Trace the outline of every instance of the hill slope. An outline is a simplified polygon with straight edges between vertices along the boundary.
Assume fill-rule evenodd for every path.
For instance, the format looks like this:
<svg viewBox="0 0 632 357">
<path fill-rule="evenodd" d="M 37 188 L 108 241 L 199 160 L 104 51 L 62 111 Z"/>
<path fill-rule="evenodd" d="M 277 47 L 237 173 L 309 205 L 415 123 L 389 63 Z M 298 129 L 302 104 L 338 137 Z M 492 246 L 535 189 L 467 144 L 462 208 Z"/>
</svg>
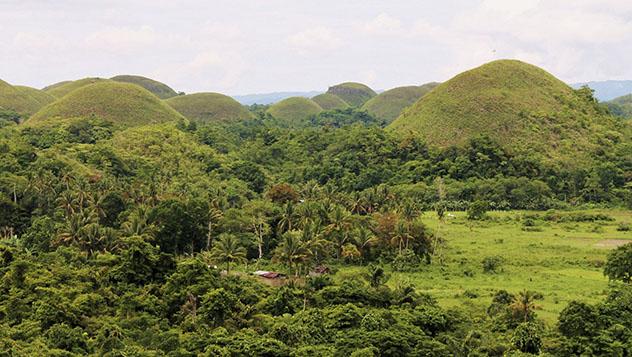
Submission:
<svg viewBox="0 0 632 357">
<path fill-rule="evenodd" d="M 177 92 L 165 84 L 155 80 L 141 76 L 133 75 L 118 75 L 110 79 L 118 82 L 122 82 L 135 84 L 140 86 L 146 89 L 161 99 L 165 99 L 177 96 Z"/>
<path fill-rule="evenodd" d="M 301 97 L 293 97 L 281 101 L 273 105 L 266 112 L 276 119 L 282 124 L 286 126 L 299 126 L 309 119 L 313 115 L 317 115 L 323 110 L 317 103 L 310 99 Z"/>
<path fill-rule="evenodd" d="M 232 98 L 222 94 L 216 93 L 197 93 L 186 95 L 173 97 L 165 101 L 170 106 L 190 120 L 199 121 L 239 121 L 252 118 L 252 114 L 243 106 Z"/>
<path fill-rule="evenodd" d="M 84 118 L 97 117 L 124 126 L 132 126 L 173 121 L 184 118 L 177 112 L 145 89 L 133 84 L 110 81 L 100 81 L 76 90 L 60 99 L 46 106 L 28 120 L 28 124 L 49 120 L 72 118 Z"/>
<path fill-rule="evenodd" d="M 421 86 L 407 86 L 394 88 L 381 93 L 368 101 L 361 107 L 377 119 L 382 120 L 388 123 L 392 122 L 406 108 L 413 104 L 422 97 L 434 88 L 440 83 L 428 83 Z"/>
<path fill-rule="evenodd" d="M 629 95 L 622 96 L 605 103 L 610 110 L 612 114 L 622 117 L 627 118 L 632 118 L 632 94 L 627 94 Z"/>
<path fill-rule="evenodd" d="M 594 144 L 608 130 L 614 127 L 614 119 L 600 114 L 596 103 L 538 67 L 514 60 L 502 60 L 492 62 L 463 73 L 440 85 L 402 113 L 388 128 L 401 133 L 413 132 L 423 137 L 428 143 L 442 147 L 465 144 L 472 138 L 482 135 L 489 136 L 510 151 L 532 151 L 554 159 L 563 159 L 567 161 L 586 159 Z"/>
<path fill-rule="evenodd" d="M 333 94 L 327 93 L 323 93 L 312 98 L 312 100 L 322 107 L 325 110 L 344 109 L 349 107 L 349 104 L 347 103 L 339 97 Z"/>
<path fill-rule="evenodd" d="M 26 86 L 14 86 L 17 90 L 31 97 L 37 101 L 40 106 L 38 110 L 42 107 L 53 102 L 56 98 L 42 90 Z"/>
<path fill-rule="evenodd" d="M 107 80 L 100 78 L 86 78 L 73 81 L 68 81 L 60 82 L 44 88 L 43 90 L 47 93 L 57 98 L 60 98 L 73 91 L 82 87 L 98 82 Z"/>
<path fill-rule="evenodd" d="M 34 113 L 44 105 L 38 99 L 33 97 L 31 91 L 22 87 L 15 87 L 4 81 L 0 80 L 0 106 L 7 110 L 11 110 L 17 112 L 23 117 L 27 117 Z"/>
<path fill-rule="evenodd" d="M 362 106 L 365 102 L 377 95 L 376 92 L 364 84 L 352 82 L 346 82 L 330 87 L 327 92 L 327 93 L 336 95 L 342 99 L 352 107 L 358 107 Z"/>
</svg>

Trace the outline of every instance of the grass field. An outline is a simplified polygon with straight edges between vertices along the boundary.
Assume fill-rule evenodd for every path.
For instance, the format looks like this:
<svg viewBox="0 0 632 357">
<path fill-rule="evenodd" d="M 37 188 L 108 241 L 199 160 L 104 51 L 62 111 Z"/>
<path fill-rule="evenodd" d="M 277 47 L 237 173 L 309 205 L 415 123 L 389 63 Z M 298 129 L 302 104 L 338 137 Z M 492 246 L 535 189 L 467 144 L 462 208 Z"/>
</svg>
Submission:
<svg viewBox="0 0 632 357">
<path fill-rule="evenodd" d="M 433 212 L 426 212 L 422 217 L 425 223 L 436 231 L 445 241 L 438 251 L 431 265 L 423 266 L 420 271 L 401 273 L 393 272 L 389 284 L 394 285 L 410 282 L 420 290 L 434 296 L 442 306 L 468 306 L 474 311 L 483 311 L 488 306 L 495 291 L 502 289 L 515 293 L 525 289 L 541 293 L 545 297 L 537 302 L 541 308 L 536 314 L 550 324 L 554 323 L 559 312 L 572 300 L 595 302 L 605 297 L 608 281 L 601 271 L 609 250 L 621 244 L 632 242 L 632 232 L 617 231 L 617 227 L 621 222 L 632 223 L 632 211 L 592 210 L 587 213 L 605 213 L 615 221 L 582 223 L 572 222 L 563 223 L 543 222 L 535 226 L 541 231 L 524 231 L 520 217 L 529 212 L 490 212 L 490 220 L 472 223 L 466 219 L 464 212 L 453 212 L 454 217 L 441 224 Z M 483 271 L 482 259 L 491 256 L 501 256 L 504 261 L 496 273 L 489 274 Z M 363 269 L 362 267 L 343 267 L 336 276 L 341 279 Z"/>
</svg>

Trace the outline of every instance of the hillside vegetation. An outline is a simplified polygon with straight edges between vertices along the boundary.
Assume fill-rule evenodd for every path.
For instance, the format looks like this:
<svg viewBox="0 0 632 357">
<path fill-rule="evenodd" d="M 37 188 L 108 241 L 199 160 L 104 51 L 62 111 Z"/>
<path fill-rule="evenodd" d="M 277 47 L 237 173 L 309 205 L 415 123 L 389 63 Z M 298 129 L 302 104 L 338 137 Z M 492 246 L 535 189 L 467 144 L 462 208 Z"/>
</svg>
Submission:
<svg viewBox="0 0 632 357">
<path fill-rule="evenodd" d="M 173 121 L 184 118 L 180 114 L 145 89 L 133 84 L 110 81 L 98 81 L 100 82 L 85 86 L 44 107 L 30 119 L 26 123 L 31 124 L 49 120 L 72 118 L 99 118 L 117 124 L 125 126 L 132 126 Z"/>
<path fill-rule="evenodd" d="M 624 96 L 619 97 L 605 103 L 609 109 L 612 114 L 615 115 L 626 118 L 632 118 L 632 93 Z"/>
<path fill-rule="evenodd" d="M 399 87 L 388 90 L 367 101 L 361 108 L 376 118 L 387 123 L 391 122 L 400 115 L 403 110 L 413 104 L 422 97 L 436 87 L 440 83 L 428 83 L 421 86 L 411 86 Z"/>
<path fill-rule="evenodd" d="M 311 99 L 324 109 L 324 110 L 345 109 L 349 107 L 349 104 L 347 103 L 339 97 L 333 94 L 328 93 L 324 93 L 316 96 Z"/>
<path fill-rule="evenodd" d="M 365 102 L 377 95 L 371 88 L 365 85 L 360 83 L 350 82 L 346 82 L 330 87 L 327 92 L 327 93 L 335 95 L 342 99 L 352 107 L 358 107 L 362 106 Z"/>
<path fill-rule="evenodd" d="M 43 90 L 47 93 L 57 98 L 60 98 L 73 91 L 82 87 L 98 82 L 102 81 L 106 81 L 106 79 L 98 78 L 85 78 L 77 80 L 73 81 L 66 81 L 60 82 L 44 88 Z"/>
<path fill-rule="evenodd" d="M 311 116 L 316 115 L 324 110 L 317 103 L 310 99 L 301 97 L 293 97 L 281 101 L 269 107 L 267 113 L 277 120 L 279 125 L 290 127 L 294 127 L 304 125 L 305 123 Z"/>
<path fill-rule="evenodd" d="M 222 94 L 216 93 L 198 93 L 174 97 L 164 101 L 170 106 L 190 120 L 203 122 L 208 121 L 239 121 L 252 118 L 252 114 L 243 106 L 232 98 Z"/>
<path fill-rule="evenodd" d="M 141 76 L 133 75 L 121 75 L 110 78 L 111 80 L 139 85 L 152 93 L 161 99 L 165 99 L 173 97 L 178 95 L 177 92 L 170 87 L 165 84 L 155 80 Z"/>
<path fill-rule="evenodd" d="M 6 110 L 11 110 L 16 112 L 23 117 L 27 117 L 35 112 L 44 105 L 41 101 L 42 97 L 35 98 L 31 90 L 24 87 L 16 87 L 4 81 L 0 80 L 0 107 L 2 107 Z"/>
<path fill-rule="evenodd" d="M 514 60 L 499 60 L 463 73 L 440 85 L 402 113 L 388 128 L 403 134 L 412 133 L 420 136 L 430 144 L 442 147 L 461 145 L 478 136 L 489 136 L 511 152 L 524 151 L 535 152 L 547 158 L 566 163 L 586 161 L 588 156 L 597 146 L 598 140 L 617 141 L 621 139 L 619 135 L 610 131 L 615 129 L 614 119 L 605 115 L 587 90 L 575 90 L 538 67 Z"/>
</svg>

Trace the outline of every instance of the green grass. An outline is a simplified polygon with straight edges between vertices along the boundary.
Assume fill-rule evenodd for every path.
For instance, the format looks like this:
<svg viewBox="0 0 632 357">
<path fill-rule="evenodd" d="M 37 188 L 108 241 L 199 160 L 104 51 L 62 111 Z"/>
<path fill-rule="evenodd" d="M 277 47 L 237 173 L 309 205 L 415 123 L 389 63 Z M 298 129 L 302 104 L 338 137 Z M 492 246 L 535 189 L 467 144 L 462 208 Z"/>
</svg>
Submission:
<svg viewBox="0 0 632 357">
<path fill-rule="evenodd" d="M 40 96 L 34 97 L 32 91 L 38 91 L 34 89 L 27 89 L 28 87 L 13 86 L 6 82 L 0 80 L 0 106 L 8 110 L 12 110 L 22 115 L 27 117 L 39 110 L 43 105 L 40 101 Z"/>
<path fill-rule="evenodd" d="M 227 122 L 240 121 L 252 118 L 252 114 L 243 106 L 232 98 L 222 94 L 216 93 L 197 93 L 186 95 L 173 97 L 165 101 L 170 106 L 190 120 L 205 122 L 216 121 Z"/>
<path fill-rule="evenodd" d="M 173 121 L 185 119 L 180 114 L 148 91 L 136 85 L 111 81 L 101 81 L 82 87 L 43 108 L 26 122 L 32 124 L 44 121 L 72 118 L 84 118 L 97 117 L 124 126 L 133 126 Z"/>
<path fill-rule="evenodd" d="M 319 114 L 323 109 L 317 103 L 310 99 L 301 97 L 291 97 L 274 104 L 266 111 L 279 122 L 279 125 L 292 127 L 293 126 L 299 126 L 305 122 L 310 116 Z"/>
<path fill-rule="evenodd" d="M 56 99 L 55 97 L 41 90 L 34 88 L 26 86 L 14 86 L 17 90 L 31 97 L 37 101 L 39 106 L 38 111 L 42 107 L 55 101 Z"/>
<path fill-rule="evenodd" d="M 360 83 L 350 82 L 346 82 L 330 87 L 327 92 L 327 93 L 335 95 L 342 99 L 352 107 L 360 107 L 366 102 L 377 95 L 371 88 L 365 85 Z"/>
<path fill-rule="evenodd" d="M 139 85 L 152 93 L 161 99 L 165 99 L 177 96 L 177 92 L 165 84 L 152 79 L 141 76 L 131 75 L 121 75 L 110 78 L 111 80 Z"/>
<path fill-rule="evenodd" d="M 422 136 L 429 144 L 441 147 L 466 144 L 471 138 L 481 135 L 490 136 L 511 152 L 526 151 L 539 153 L 542 157 L 568 163 L 588 162 L 587 155 L 596 148 L 598 140 L 608 140 L 609 131 L 614 130 L 614 119 L 598 113 L 596 104 L 581 96 L 566 84 L 538 67 L 514 60 L 502 60 L 492 62 L 463 73 L 440 85 L 406 110 L 388 127 L 392 130 L 407 134 L 412 133 Z"/>
<path fill-rule="evenodd" d="M 412 105 L 429 92 L 436 87 L 440 83 L 430 83 L 420 86 L 411 86 L 399 87 L 388 90 L 367 101 L 361 108 L 376 118 L 389 123 L 399 116 L 404 109 Z"/>
<path fill-rule="evenodd" d="M 522 224 L 519 218 L 526 212 L 494 212 L 490 214 L 493 220 L 471 223 L 464 212 L 451 212 L 457 217 L 440 224 L 434 212 L 426 212 L 422 217 L 425 223 L 437 232 L 445 241 L 431 265 L 422 267 L 418 272 L 393 273 L 389 285 L 410 282 L 421 291 L 429 293 L 436 298 L 442 306 L 468 306 L 477 311 L 483 311 L 488 306 L 495 291 L 503 288 L 513 294 L 525 289 L 543 293 L 544 299 L 537 302 L 542 307 L 536 313 L 548 323 L 553 323 L 562 309 L 572 300 L 595 302 L 604 299 L 609 282 L 602 272 L 607 253 L 617 243 L 632 242 L 632 232 L 620 232 L 615 229 L 619 222 L 632 222 L 632 211 L 605 210 L 601 211 L 593 210 L 592 213 L 603 212 L 616 219 L 612 222 L 592 223 L 557 223 L 543 222 L 538 226 L 542 232 L 527 232 L 522 230 Z M 489 256 L 501 256 L 505 260 L 497 274 L 483 273 L 482 260 Z M 361 271 L 362 267 L 344 267 L 339 274 L 346 275 Z M 466 291 L 477 293 L 478 298 L 468 298 L 462 294 Z M 601 232 L 595 232 L 596 225 L 600 227 Z M 466 272 L 472 272 L 474 276 L 467 276 Z"/>
<path fill-rule="evenodd" d="M 100 78 L 86 78 L 78 80 L 72 81 L 68 81 L 60 82 L 44 88 L 43 91 L 57 98 L 60 98 L 66 95 L 75 90 L 94 83 L 108 80 Z"/>
<path fill-rule="evenodd" d="M 333 94 L 327 93 L 323 93 L 312 98 L 312 100 L 322 107 L 324 110 L 345 109 L 349 107 L 349 104 L 347 103 L 339 97 Z"/>
</svg>

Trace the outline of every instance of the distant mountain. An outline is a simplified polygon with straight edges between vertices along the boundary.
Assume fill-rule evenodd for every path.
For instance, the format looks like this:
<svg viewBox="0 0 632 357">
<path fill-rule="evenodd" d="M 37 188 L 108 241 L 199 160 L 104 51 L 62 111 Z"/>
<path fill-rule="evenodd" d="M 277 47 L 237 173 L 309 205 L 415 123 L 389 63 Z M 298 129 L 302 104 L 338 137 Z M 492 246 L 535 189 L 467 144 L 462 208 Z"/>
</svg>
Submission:
<svg viewBox="0 0 632 357">
<path fill-rule="evenodd" d="M 616 98 L 632 93 L 632 80 L 609 80 L 605 81 L 595 81 L 580 83 L 575 83 L 570 86 L 576 89 L 582 86 L 586 85 L 595 91 L 595 97 L 601 101 L 609 101 Z"/>
<path fill-rule="evenodd" d="M 232 97 L 239 102 L 244 105 L 261 104 L 265 105 L 272 104 L 291 97 L 301 97 L 310 98 L 319 94 L 324 93 L 321 91 L 311 91 L 307 92 L 282 92 L 262 93 L 258 94 L 238 95 L 233 95 Z"/>
</svg>

